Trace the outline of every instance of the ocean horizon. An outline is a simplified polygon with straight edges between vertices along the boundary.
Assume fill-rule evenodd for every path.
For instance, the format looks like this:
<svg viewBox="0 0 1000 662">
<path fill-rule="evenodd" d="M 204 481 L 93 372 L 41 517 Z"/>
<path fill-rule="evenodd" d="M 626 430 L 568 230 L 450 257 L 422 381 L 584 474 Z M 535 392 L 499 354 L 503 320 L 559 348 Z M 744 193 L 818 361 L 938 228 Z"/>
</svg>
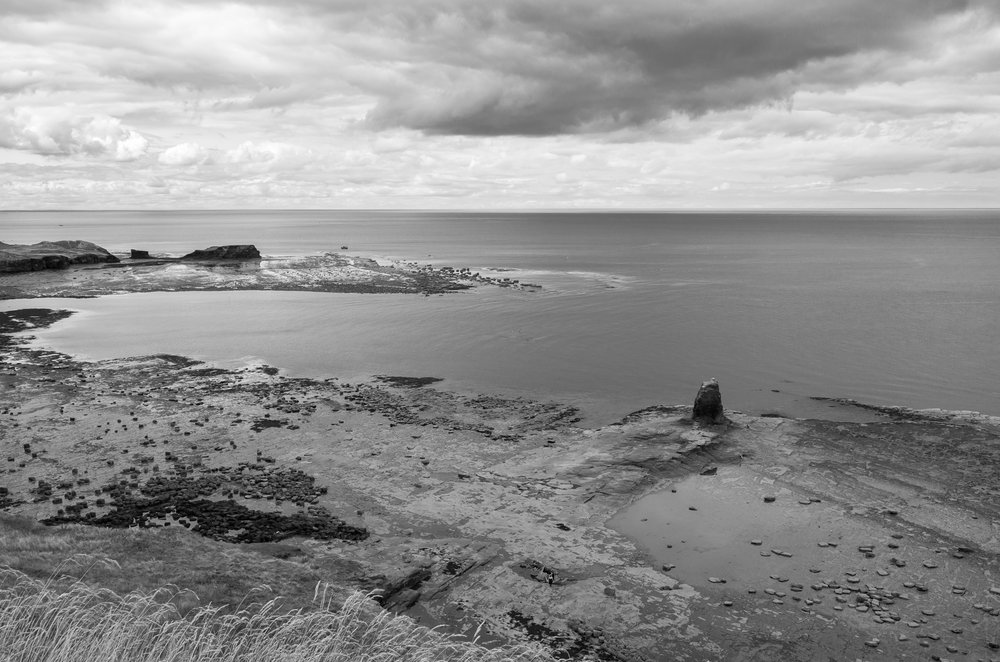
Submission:
<svg viewBox="0 0 1000 662">
<path fill-rule="evenodd" d="M 169 352 L 229 365 L 261 359 L 293 375 L 360 379 L 383 373 L 442 377 L 442 388 L 511 394 L 577 404 L 594 422 L 606 422 L 649 405 L 689 402 L 703 379 L 718 377 L 727 406 L 749 412 L 821 417 L 830 406 L 811 397 L 850 398 L 871 404 L 973 410 L 1000 415 L 1000 354 L 995 349 L 1000 319 L 1000 213 L 996 210 L 836 210 L 509 212 L 292 210 L 140 211 L 0 211 L 1 242 L 18 243 L 82 238 L 123 254 L 134 248 L 172 256 L 211 245 L 254 243 L 266 257 L 290 257 L 340 251 L 363 257 L 461 267 L 541 285 L 534 293 L 487 287 L 440 296 L 327 294 L 284 292 L 180 292 L 110 296 L 89 300 L 32 301 L 81 311 L 78 315 L 38 334 L 40 344 L 91 359 Z M 24 302 L 5 301 L 2 308 L 23 307 Z"/>
</svg>

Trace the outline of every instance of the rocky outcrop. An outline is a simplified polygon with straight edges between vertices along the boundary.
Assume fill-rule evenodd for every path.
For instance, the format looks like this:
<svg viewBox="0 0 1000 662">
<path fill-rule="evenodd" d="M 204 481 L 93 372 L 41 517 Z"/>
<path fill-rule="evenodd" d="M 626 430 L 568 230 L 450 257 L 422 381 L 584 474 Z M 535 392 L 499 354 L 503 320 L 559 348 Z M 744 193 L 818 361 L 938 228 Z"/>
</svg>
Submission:
<svg viewBox="0 0 1000 662">
<path fill-rule="evenodd" d="M 237 260 L 260 259 L 261 255 L 257 248 L 253 245 L 228 245 L 224 246 L 213 246 L 206 249 L 197 250 L 181 257 L 182 260 L 214 260 L 218 259 L 231 260 Z"/>
<path fill-rule="evenodd" d="M 720 389 L 718 382 L 714 377 L 702 384 L 695 398 L 692 415 L 693 421 L 705 424 L 720 424 L 725 422 L 725 418 Z"/>
<path fill-rule="evenodd" d="M 130 249 L 130 259 L 150 259 L 151 257 L 150 253 L 146 250 Z"/>
<path fill-rule="evenodd" d="M 105 249 L 93 243 L 79 240 L 63 240 L 52 242 L 41 242 L 30 245 L 13 245 L 0 242 L 0 273 L 11 273 L 43 270 L 48 269 L 63 269 L 75 264 L 118 263 L 118 258 Z"/>
</svg>

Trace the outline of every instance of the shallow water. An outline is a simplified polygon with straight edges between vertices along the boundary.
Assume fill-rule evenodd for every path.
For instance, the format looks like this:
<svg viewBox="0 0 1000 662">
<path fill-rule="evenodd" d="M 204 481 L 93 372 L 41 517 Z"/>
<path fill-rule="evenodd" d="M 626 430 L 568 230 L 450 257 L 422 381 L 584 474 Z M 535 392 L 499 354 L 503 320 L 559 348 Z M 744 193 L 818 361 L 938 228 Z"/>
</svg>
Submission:
<svg viewBox="0 0 1000 662">
<path fill-rule="evenodd" d="M 133 295 L 67 303 L 85 313 L 41 335 L 53 347 L 97 358 L 167 351 L 223 362 L 259 357 L 294 374 L 352 377 L 383 373 L 443 376 L 452 387 L 580 402 L 595 421 L 608 420 L 651 404 L 689 402 L 702 379 L 718 377 L 727 406 L 751 412 L 777 411 L 794 416 L 822 416 L 828 406 L 807 400 L 809 396 L 850 397 L 878 404 L 977 410 L 1000 414 L 1000 337 L 1000 216 L 994 212 L 943 212 L 692 214 L 440 214 L 409 212 L 10 212 L 0 213 L 0 240 L 10 243 L 84 237 L 118 252 L 133 248 L 176 254 L 213 244 L 255 242 L 265 255 L 308 255 L 350 245 L 352 254 L 413 259 L 480 270 L 512 269 L 505 275 L 544 286 L 539 294 L 486 288 L 442 297 L 374 296 L 264 292 Z"/>
<path fill-rule="evenodd" d="M 703 588 L 711 584 L 709 577 L 724 579 L 728 588 L 742 589 L 760 584 L 761 578 L 776 575 L 802 581 L 810 576 L 810 569 L 831 573 L 827 565 L 842 561 L 866 535 L 864 525 L 849 519 L 841 509 L 820 502 L 804 505 L 786 489 L 774 486 L 774 482 L 734 466 L 720 468 L 716 476 L 692 476 L 667 489 L 643 497 L 610 520 L 608 526 L 633 539 L 658 566 L 676 566 L 667 573 L 683 583 Z M 763 495 L 775 495 L 776 502 L 764 503 Z M 787 552 L 791 557 L 782 556 L 773 551 Z M 832 541 L 837 547 L 825 546 Z"/>
</svg>

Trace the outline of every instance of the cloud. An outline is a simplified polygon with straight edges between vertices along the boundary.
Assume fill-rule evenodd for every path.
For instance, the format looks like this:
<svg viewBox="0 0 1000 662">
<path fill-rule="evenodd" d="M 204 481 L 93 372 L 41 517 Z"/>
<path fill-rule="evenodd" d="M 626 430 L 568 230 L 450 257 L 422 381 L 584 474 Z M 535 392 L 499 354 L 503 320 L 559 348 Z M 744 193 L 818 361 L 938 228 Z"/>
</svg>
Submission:
<svg viewBox="0 0 1000 662">
<path fill-rule="evenodd" d="M 38 84 L 43 78 L 42 72 L 36 70 L 10 69 L 5 71 L 0 71 L 0 95 L 6 95 L 20 92 Z"/>
<path fill-rule="evenodd" d="M 75 206 L 119 206 L 127 208 L 135 208 L 143 203 L 153 191 L 147 183 L 123 169 L 127 164 L 109 161 L 101 163 L 92 163 L 84 167 L 62 163 L 56 165 L 0 164 L 0 198 L 8 208 L 65 208 Z"/>
<path fill-rule="evenodd" d="M 956 18 L 973 12 L 973 3 L 960 0 L 846 0 L 834 4 L 823 0 L 803 0 L 792 5 L 777 1 L 712 0 L 705 2 L 610 3 L 594 0 L 536 2 L 516 0 L 494 3 L 408 4 L 387 21 L 400 47 L 402 63 L 382 76 L 355 81 L 379 99 L 366 118 L 372 127 L 403 126 L 436 133 L 545 135 L 563 132 L 601 131 L 659 121 L 677 113 L 696 115 L 785 99 L 806 85 L 850 88 L 862 82 L 891 74 L 895 59 L 928 56 L 934 47 L 923 39 L 942 25 L 956 31 Z M 982 21 L 957 22 L 966 38 L 987 28 L 996 10 L 991 2 L 975 8 Z M 835 66 L 843 60 L 854 66 Z"/>
<path fill-rule="evenodd" d="M 250 192 L 257 203 L 374 206 L 450 206 L 690 205 L 831 202 L 842 191 L 929 189 L 937 178 L 953 192 L 972 182 L 980 197 L 947 202 L 1000 202 L 996 183 L 1000 105 L 1000 0 L 558 0 L 142 0 L 32 0 L 0 0 L 0 166 L 17 164 L 17 189 L 4 189 L 0 205 L 40 205 L 31 192 L 100 204 L 140 206 L 147 194 L 154 205 L 244 205 Z"/>
<path fill-rule="evenodd" d="M 226 164 L 238 166 L 259 171 L 298 169 L 314 159 L 312 151 L 292 144 L 268 141 L 256 143 L 252 141 L 247 141 L 223 154 L 221 161 Z"/>
<path fill-rule="evenodd" d="M 267 87 L 251 95 L 233 98 L 220 99 L 211 104 L 212 109 L 225 111 L 232 110 L 279 108 L 283 108 L 297 103 L 316 99 L 321 93 L 315 86 L 303 84 L 295 84 L 277 87 Z"/>
<path fill-rule="evenodd" d="M 18 66 L 27 71 L 44 58 L 59 58 L 52 68 L 79 61 L 96 83 L 170 89 L 211 113 L 279 109 L 322 100 L 327 108 L 341 104 L 360 111 L 369 129 L 408 128 L 428 133 L 471 135 L 540 135 L 611 131 L 653 124 L 680 114 L 692 116 L 784 100 L 801 90 L 845 90 L 872 81 L 905 82 L 932 72 L 969 73 L 995 70 L 1000 58 L 996 0 L 798 0 L 676 0 L 545 0 L 414 0 L 402 4 L 394 0 L 248 0 L 224 3 L 200 0 L 135 4 L 116 0 L 83 4 L 59 0 L 26 4 L 0 0 L 7 28 L 0 26 L 0 38 L 19 44 Z M 44 89 L 85 85 L 88 73 L 77 71 L 31 83 Z"/>
<path fill-rule="evenodd" d="M 4 115 L 0 115 L 0 147 L 30 151 L 38 154 L 64 156 L 80 154 L 92 156 L 106 156 L 118 161 L 130 161 L 141 157 L 148 148 L 148 140 L 138 132 L 121 124 L 120 120 L 107 116 L 85 117 L 65 117 L 61 111 L 46 113 L 36 113 L 20 109 L 15 109 Z"/>
<path fill-rule="evenodd" d="M 198 144 L 189 142 L 175 145 L 161 152 L 158 158 L 159 163 L 166 165 L 184 166 L 204 164 L 210 161 L 210 154 L 205 148 Z"/>
</svg>

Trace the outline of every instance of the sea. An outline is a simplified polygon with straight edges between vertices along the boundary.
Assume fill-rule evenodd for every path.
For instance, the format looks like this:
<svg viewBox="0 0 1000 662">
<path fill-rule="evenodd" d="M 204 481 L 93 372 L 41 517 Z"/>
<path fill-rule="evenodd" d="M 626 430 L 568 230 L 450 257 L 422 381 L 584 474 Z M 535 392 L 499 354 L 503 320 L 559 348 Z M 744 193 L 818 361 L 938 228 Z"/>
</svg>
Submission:
<svg viewBox="0 0 1000 662">
<path fill-rule="evenodd" d="M 36 344 L 89 359 L 175 353 L 230 367 L 263 360 L 290 375 L 358 381 L 377 375 L 434 376 L 444 389 L 564 402 L 579 407 L 588 424 L 605 424 L 636 410 L 658 404 L 690 404 L 702 380 L 718 378 L 726 407 L 749 413 L 831 418 L 849 414 L 819 398 L 847 398 L 878 405 L 971 410 L 1000 415 L 1000 210 L 885 210 L 716 212 L 192 211 L 0 211 L 0 242 L 16 243 L 85 238 L 118 253 L 134 248 L 172 256 L 213 245 L 253 243 L 266 257 L 304 256 L 336 251 L 379 259 L 458 267 L 541 285 L 536 292 L 486 286 L 441 296 L 283 292 L 174 292 L 41 301 L 0 301 L 0 310 L 43 304 L 80 312 L 36 335 Z"/>
</svg>

